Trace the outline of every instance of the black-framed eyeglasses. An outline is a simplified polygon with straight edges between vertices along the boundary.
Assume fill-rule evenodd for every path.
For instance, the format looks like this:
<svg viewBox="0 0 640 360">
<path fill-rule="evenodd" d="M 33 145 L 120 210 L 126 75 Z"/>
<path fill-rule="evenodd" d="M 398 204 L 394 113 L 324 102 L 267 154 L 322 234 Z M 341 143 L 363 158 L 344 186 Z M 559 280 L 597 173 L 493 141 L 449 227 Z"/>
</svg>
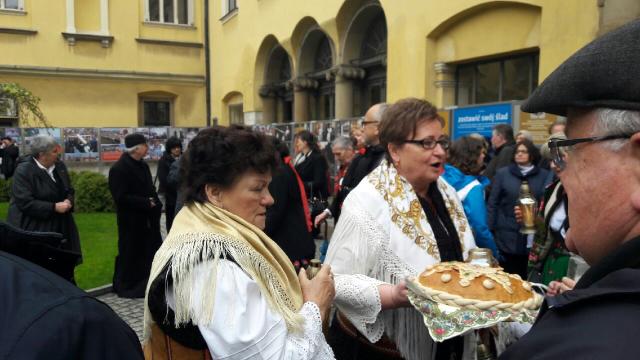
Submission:
<svg viewBox="0 0 640 360">
<path fill-rule="evenodd" d="M 363 127 L 363 129 L 366 125 L 371 124 L 375 124 L 379 122 L 377 121 L 372 121 L 362 120 L 360 123 L 361 127 Z"/>
<path fill-rule="evenodd" d="M 445 151 L 449 148 L 450 144 L 450 140 L 447 138 L 443 138 L 436 140 L 432 138 L 426 138 L 419 140 L 406 140 L 402 143 L 407 143 L 414 144 L 422 146 L 426 150 L 431 150 L 435 148 L 438 143 Z"/>
<path fill-rule="evenodd" d="M 619 134 L 617 135 L 612 135 L 581 138 L 563 140 L 559 139 L 553 139 L 548 142 L 548 144 L 553 161 L 559 170 L 564 170 L 566 166 L 565 156 L 572 151 L 574 146 L 581 143 L 585 143 L 598 142 L 621 139 L 629 139 L 634 134 Z"/>
</svg>

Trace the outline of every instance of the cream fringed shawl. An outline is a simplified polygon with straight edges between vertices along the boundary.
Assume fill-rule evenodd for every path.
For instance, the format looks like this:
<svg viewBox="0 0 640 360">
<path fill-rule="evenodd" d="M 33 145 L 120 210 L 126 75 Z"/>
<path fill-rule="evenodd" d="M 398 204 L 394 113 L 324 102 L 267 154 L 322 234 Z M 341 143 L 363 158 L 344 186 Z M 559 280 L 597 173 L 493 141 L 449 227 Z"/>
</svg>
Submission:
<svg viewBox="0 0 640 360">
<path fill-rule="evenodd" d="M 303 304 L 302 292 L 297 275 L 288 257 L 277 244 L 258 228 L 235 215 L 209 203 L 203 204 L 193 202 L 185 206 L 176 217 L 169 234 L 155 255 L 152 265 L 147 291 L 148 297 L 149 286 L 169 263 L 171 272 L 175 302 L 175 326 L 186 324 L 190 321 L 195 325 L 205 325 L 213 321 L 215 295 L 217 274 L 212 272 L 205 281 L 209 290 L 199 299 L 191 299 L 192 269 L 204 260 L 216 261 L 229 257 L 257 283 L 272 310 L 281 315 L 285 321 L 290 332 L 301 331 L 303 319 L 297 314 Z M 151 337 L 150 327 L 154 323 L 145 297 L 144 332 L 144 343 Z M 200 306 L 191 306 L 194 301 L 200 301 Z M 200 313 L 195 313 L 194 307 L 202 309 Z"/>
</svg>

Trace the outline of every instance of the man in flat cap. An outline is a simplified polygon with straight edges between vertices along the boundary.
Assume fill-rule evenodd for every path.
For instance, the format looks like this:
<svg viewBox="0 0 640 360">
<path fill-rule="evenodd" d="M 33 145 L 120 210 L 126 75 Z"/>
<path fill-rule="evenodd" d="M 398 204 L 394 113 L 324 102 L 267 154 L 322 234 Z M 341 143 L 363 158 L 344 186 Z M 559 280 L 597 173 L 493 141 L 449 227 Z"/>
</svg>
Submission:
<svg viewBox="0 0 640 360">
<path fill-rule="evenodd" d="M 125 136 L 125 152 L 109 171 L 109 186 L 116 206 L 118 229 L 118 254 L 116 258 L 113 282 L 113 288 L 118 296 L 128 298 L 144 298 L 147 283 L 153 258 L 162 241 L 160 230 L 160 220 L 162 205 L 155 189 L 149 167 L 143 160 L 148 151 L 148 146 L 144 135 L 135 133 Z"/>
<path fill-rule="evenodd" d="M 503 354 L 501 359 L 624 359 L 638 358 L 640 325 L 640 83 L 640 21 L 634 21 L 590 43 L 567 60 L 541 84 L 521 108 L 528 112 L 546 112 L 567 116 L 566 139 L 553 141 L 549 144 L 555 163 L 561 168 L 560 177 L 568 196 L 568 211 L 570 228 L 565 241 L 568 249 L 581 255 L 592 266 L 579 280 L 574 289 L 546 299 L 536 322 L 530 332 Z"/>
</svg>

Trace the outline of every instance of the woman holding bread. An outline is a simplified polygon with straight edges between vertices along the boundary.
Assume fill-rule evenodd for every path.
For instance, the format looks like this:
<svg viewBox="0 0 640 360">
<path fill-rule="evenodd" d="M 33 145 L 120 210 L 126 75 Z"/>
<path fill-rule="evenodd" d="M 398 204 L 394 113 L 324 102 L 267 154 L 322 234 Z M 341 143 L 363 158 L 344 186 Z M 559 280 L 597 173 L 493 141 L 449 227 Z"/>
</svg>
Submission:
<svg viewBox="0 0 640 360">
<path fill-rule="evenodd" d="M 335 281 L 337 314 L 328 340 L 338 359 L 388 359 L 393 358 L 416 359 L 469 359 L 475 356 L 471 337 L 459 337 L 437 344 L 431 340 L 421 314 L 410 306 L 404 281 L 406 276 L 418 274 L 428 266 L 443 261 L 464 261 L 469 250 L 476 247 L 464 210 L 453 188 L 439 178 L 446 160 L 446 152 L 450 142 L 442 131 L 443 121 L 432 104 L 421 99 L 404 99 L 390 106 L 385 113 L 380 124 L 380 142 L 387 149 L 386 159 L 351 192 L 344 202 L 341 218 L 332 236 L 326 260 L 336 274 Z"/>
</svg>

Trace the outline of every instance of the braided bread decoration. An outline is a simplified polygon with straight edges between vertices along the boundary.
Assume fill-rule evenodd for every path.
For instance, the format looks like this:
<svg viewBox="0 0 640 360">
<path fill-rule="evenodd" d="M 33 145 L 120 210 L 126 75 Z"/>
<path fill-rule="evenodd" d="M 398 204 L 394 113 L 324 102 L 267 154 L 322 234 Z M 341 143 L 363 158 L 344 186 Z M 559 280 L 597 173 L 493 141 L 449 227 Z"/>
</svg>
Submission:
<svg viewBox="0 0 640 360">
<path fill-rule="evenodd" d="M 500 268 L 494 268 L 459 262 L 445 262 L 428 267 L 417 279 L 409 280 L 414 283 L 409 287 L 418 294 L 435 302 L 456 307 L 473 310 L 485 310 L 506 311 L 512 313 L 517 313 L 527 310 L 537 310 L 542 302 L 542 296 L 532 291 L 531 284 L 521 279 L 518 275 L 508 274 Z"/>
</svg>

